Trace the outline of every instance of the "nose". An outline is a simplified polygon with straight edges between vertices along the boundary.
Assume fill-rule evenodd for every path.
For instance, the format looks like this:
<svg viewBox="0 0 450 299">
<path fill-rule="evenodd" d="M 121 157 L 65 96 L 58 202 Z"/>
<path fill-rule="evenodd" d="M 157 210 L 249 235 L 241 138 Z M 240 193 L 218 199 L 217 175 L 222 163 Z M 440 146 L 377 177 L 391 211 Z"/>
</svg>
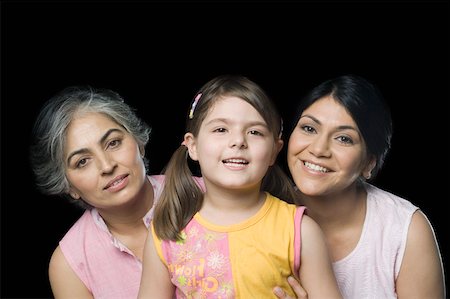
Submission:
<svg viewBox="0 0 450 299">
<path fill-rule="evenodd" d="M 317 157 L 329 157 L 331 152 L 330 150 L 330 146 L 328 137 L 324 134 L 320 135 L 321 134 L 317 135 L 316 136 L 309 146 L 309 149 L 310 153 Z"/>
<path fill-rule="evenodd" d="M 230 137 L 230 147 L 246 148 L 247 146 L 246 136 L 245 133 L 239 132 L 234 132 L 236 133 L 232 133 Z"/>
<path fill-rule="evenodd" d="M 102 155 L 98 156 L 98 160 L 97 158 L 98 163 L 98 167 L 102 175 L 103 174 L 109 174 L 113 172 L 117 164 L 113 158 L 107 153 L 103 153 Z"/>
</svg>

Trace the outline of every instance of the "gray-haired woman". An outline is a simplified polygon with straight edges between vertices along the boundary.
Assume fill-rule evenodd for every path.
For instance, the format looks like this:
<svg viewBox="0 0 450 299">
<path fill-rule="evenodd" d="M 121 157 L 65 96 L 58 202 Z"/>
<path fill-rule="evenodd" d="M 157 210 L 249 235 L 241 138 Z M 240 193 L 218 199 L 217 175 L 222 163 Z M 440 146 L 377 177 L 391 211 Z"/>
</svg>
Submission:
<svg viewBox="0 0 450 299">
<path fill-rule="evenodd" d="M 148 176 L 146 169 L 145 149 L 151 129 L 115 91 L 85 87 L 70 87 L 62 91 L 46 102 L 37 118 L 33 133 L 34 139 L 30 153 L 37 186 L 45 194 L 66 196 L 86 210 L 74 225 L 70 228 L 53 253 L 49 266 L 49 276 L 54 298 L 133 298 L 137 297 L 142 268 L 141 263 L 144 244 L 154 205 L 161 192 L 164 176 L 158 175 Z"/>
</svg>

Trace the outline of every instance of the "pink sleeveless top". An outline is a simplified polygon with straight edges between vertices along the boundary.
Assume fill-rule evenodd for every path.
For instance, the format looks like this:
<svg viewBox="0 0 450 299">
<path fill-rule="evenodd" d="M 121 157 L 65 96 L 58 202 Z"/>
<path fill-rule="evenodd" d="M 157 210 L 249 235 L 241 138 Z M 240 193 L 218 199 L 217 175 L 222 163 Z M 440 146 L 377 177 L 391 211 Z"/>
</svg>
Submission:
<svg viewBox="0 0 450 299">
<path fill-rule="evenodd" d="M 408 201 L 393 194 L 380 189 L 370 184 L 366 184 L 367 200 L 366 216 L 359 242 L 353 251 L 342 259 L 333 263 L 333 268 L 343 297 L 348 299 L 385 298 L 397 298 L 395 287 L 396 280 L 402 263 L 406 245 L 408 231 L 412 216 L 418 208 Z"/>
<path fill-rule="evenodd" d="M 70 229 L 59 243 L 62 253 L 73 270 L 93 295 L 97 299 L 136 298 L 138 293 L 141 276 L 142 266 L 141 262 L 137 259 L 129 249 L 111 234 L 102 218 L 95 208 L 84 213 Z M 154 189 L 155 204 L 162 190 L 164 180 L 164 176 L 160 175 L 147 176 Z M 153 206 L 148 212 L 143 219 L 144 224 L 148 227 L 153 214 Z"/>
<path fill-rule="evenodd" d="M 287 276 L 298 272 L 300 264 L 300 250 L 301 243 L 300 226 L 305 207 L 297 207 L 282 201 L 267 193 L 266 201 L 259 211 L 255 215 L 240 223 L 227 226 L 221 226 L 213 224 L 205 219 L 198 213 L 193 217 L 181 234 L 183 239 L 179 241 L 162 241 L 157 238 L 152 227 L 157 252 L 169 271 L 172 282 L 176 287 L 176 298 L 273 298 L 272 288 L 276 286 L 281 286 L 293 297 L 286 280 Z"/>
</svg>

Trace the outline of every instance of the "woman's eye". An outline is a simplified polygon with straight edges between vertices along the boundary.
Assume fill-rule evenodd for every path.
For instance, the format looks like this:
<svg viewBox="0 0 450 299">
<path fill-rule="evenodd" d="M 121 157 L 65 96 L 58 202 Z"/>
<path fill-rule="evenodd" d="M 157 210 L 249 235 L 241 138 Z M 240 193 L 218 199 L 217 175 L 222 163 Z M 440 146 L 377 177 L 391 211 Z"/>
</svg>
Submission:
<svg viewBox="0 0 450 299">
<path fill-rule="evenodd" d="M 316 130 L 312 127 L 307 125 L 303 125 L 302 127 L 301 125 L 301 129 L 306 132 L 309 133 L 314 133 L 315 131 Z"/>
<path fill-rule="evenodd" d="M 226 132 L 226 129 L 224 128 L 218 128 L 213 131 L 216 132 L 222 133 Z"/>
<path fill-rule="evenodd" d="M 113 140 L 108 143 L 108 147 L 114 148 L 120 145 L 121 144 L 121 140 L 116 139 L 114 140 Z"/>
<path fill-rule="evenodd" d="M 76 167 L 79 168 L 80 168 L 84 167 L 87 163 L 87 159 L 83 158 L 84 159 L 80 159 L 76 164 Z"/>
<path fill-rule="evenodd" d="M 336 138 L 338 139 L 336 140 L 338 140 L 342 143 L 349 144 L 353 144 L 353 139 L 349 138 L 351 137 L 345 136 L 340 136 Z"/>
</svg>

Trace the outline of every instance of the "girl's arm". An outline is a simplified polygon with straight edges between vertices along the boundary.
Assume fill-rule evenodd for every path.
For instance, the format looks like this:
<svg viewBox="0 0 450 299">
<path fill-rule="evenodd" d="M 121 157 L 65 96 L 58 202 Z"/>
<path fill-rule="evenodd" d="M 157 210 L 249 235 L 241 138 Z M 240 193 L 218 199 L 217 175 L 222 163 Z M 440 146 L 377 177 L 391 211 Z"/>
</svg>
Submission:
<svg viewBox="0 0 450 299">
<path fill-rule="evenodd" d="M 54 298 L 84 298 L 88 299 L 93 297 L 85 285 L 76 274 L 72 269 L 65 258 L 59 246 L 58 246 L 53 253 L 49 265 L 49 278 Z"/>
<path fill-rule="evenodd" d="M 143 268 L 139 292 L 138 295 L 138 299 L 150 298 L 155 299 L 173 299 L 174 287 L 170 279 L 168 269 L 161 260 L 156 251 L 151 228 L 148 233 L 146 242 L 144 247 L 143 264 Z"/>
<path fill-rule="evenodd" d="M 433 229 L 425 215 L 419 209 L 413 215 L 409 229 L 405 251 L 399 274 L 396 283 L 396 290 L 399 298 L 424 298 L 437 299 L 446 298 L 446 294 L 442 261 Z"/>
<path fill-rule="evenodd" d="M 301 255 L 299 275 L 302 286 L 310 299 L 319 298 L 342 298 L 334 274 L 331 263 L 331 261 L 323 233 L 318 224 L 311 218 L 306 215 L 304 215 L 302 219 L 301 228 Z"/>
</svg>

